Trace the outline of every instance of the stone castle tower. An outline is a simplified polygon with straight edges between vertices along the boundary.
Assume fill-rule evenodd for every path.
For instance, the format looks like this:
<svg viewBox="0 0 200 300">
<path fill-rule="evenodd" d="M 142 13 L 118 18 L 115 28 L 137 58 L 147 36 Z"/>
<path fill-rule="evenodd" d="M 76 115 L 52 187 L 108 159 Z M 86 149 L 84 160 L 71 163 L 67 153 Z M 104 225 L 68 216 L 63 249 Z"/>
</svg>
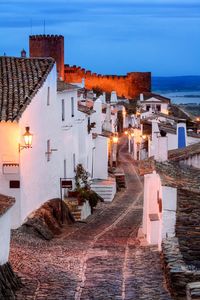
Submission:
<svg viewBox="0 0 200 300">
<path fill-rule="evenodd" d="M 116 91 L 118 96 L 125 97 L 131 99 L 137 97 L 140 93 L 147 92 L 151 91 L 151 72 L 133 72 L 129 73 L 124 76 L 110 75 L 104 75 L 93 73 L 89 70 L 86 70 L 78 66 L 74 66 L 64 65 L 64 37 L 61 35 L 33 35 L 29 37 L 29 43 L 30 57 L 51 57 L 55 59 L 57 66 L 58 76 L 66 82 L 71 83 L 77 83 L 82 82 L 82 79 L 85 79 L 85 87 L 89 89 L 96 88 L 103 90 L 101 91 L 109 92 Z"/>
<path fill-rule="evenodd" d="M 64 37 L 61 35 L 33 35 L 29 37 L 29 47 L 30 57 L 51 57 L 55 59 L 57 67 L 58 75 L 60 78 L 61 76 L 63 80 L 64 78 Z"/>
</svg>

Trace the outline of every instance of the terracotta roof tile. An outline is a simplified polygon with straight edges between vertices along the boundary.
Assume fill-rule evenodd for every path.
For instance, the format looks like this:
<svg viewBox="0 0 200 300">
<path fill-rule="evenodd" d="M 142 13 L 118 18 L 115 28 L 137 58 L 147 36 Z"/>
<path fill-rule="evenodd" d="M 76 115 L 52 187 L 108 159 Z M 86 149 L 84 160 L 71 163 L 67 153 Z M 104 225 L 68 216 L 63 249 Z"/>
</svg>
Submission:
<svg viewBox="0 0 200 300">
<path fill-rule="evenodd" d="M 77 86 L 72 84 L 66 83 L 64 81 L 58 80 L 57 83 L 57 91 L 61 92 L 59 91 L 73 90 L 77 90 L 81 88 Z"/>
<path fill-rule="evenodd" d="M 151 98 L 155 98 L 165 103 L 170 103 L 171 101 L 170 99 L 161 95 L 149 92 L 143 92 L 144 102 L 149 99 Z M 143 102 L 142 100 L 141 102 Z M 138 99 L 139 101 L 139 98 Z"/>
<path fill-rule="evenodd" d="M 13 121 L 19 119 L 26 108 L 30 103 L 32 99 L 41 87 L 46 79 L 49 73 L 52 69 L 55 61 L 51 58 L 25 58 L 7 57 L 3 56 L 5 57 L 0 57 L 0 121 Z"/>
<path fill-rule="evenodd" d="M 173 161 L 178 161 L 186 159 L 190 157 L 191 156 L 195 155 L 200 154 L 200 142 L 188 146 L 184 148 L 172 150 L 169 151 L 169 159 Z"/>
</svg>

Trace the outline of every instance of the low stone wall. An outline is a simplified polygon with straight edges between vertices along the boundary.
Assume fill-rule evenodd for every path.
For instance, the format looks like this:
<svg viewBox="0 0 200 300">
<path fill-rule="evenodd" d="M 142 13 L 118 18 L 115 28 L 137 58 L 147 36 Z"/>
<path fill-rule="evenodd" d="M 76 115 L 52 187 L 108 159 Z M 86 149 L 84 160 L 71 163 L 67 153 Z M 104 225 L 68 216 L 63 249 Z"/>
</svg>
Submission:
<svg viewBox="0 0 200 300">
<path fill-rule="evenodd" d="M 167 284 L 173 296 L 178 300 L 186 299 L 186 287 L 188 283 L 200 281 L 200 270 L 196 270 L 195 267 L 187 266 L 180 251 L 178 237 L 173 237 L 175 238 L 170 238 L 163 240 L 162 247 L 162 255 L 164 266 L 166 276 Z"/>
<path fill-rule="evenodd" d="M 0 299 L 3 300 L 12 300 L 16 299 L 15 296 L 15 291 L 21 287 L 21 282 L 19 278 L 15 275 L 10 264 L 8 263 L 5 264 L 0 266 Z"/>
<path fill-rule="evenodd" d="M 200 194 L 189 191 L 182 189 L 178 189 L 177 215 L 176 224 L 176 235 L 179 240 L 180 250 L 183 256 L 184 260 L 188 265 L 192 265 L 200 269 Z"/>
</svg>

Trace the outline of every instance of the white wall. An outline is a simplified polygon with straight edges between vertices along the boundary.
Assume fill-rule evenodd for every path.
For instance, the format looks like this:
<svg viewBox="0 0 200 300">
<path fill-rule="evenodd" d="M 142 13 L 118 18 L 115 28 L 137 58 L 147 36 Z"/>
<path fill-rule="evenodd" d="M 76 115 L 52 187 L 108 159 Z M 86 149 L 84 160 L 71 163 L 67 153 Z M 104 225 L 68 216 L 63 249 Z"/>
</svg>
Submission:
<svg viewBox="0 0 200 300">
<path fill-rule="evenodd" d="M 89 203 L 90 202 L 86 200 L 80 208 L 81 208 L 81 220 L 83 220 L 87 218 L 87 217 L 91 215 L 91 208 Z"/>
<path fill-rule="evenodd" d="M 176 212 L 177 206 L 177 189 L 161 185 L 160 175 L 155 172 L 144 176 L 144 194 L 143 217 L 143 222 L 142 229 L 145 236 L 149 244 L 154 244 L 158 245 L 158 249 L 161 250 L 161 244 L 163 239 L 167 237 L 173 237 L 175 234 Z M 151 221 L 151 215 L 157 216 L 154 221 Z M 157 200 L 161 201 L 161 211 Z"/>
<path fill-rule="evenodd" d="M 79 161 L 78 128 L 78 123 L 80 122 L 78 119 L 78 111 L 77 107 L 78 103 L 77 96 L 77 90 L 65 90 L 67 91 L 58 92 L 57 94 L 59 110 L 59 117 L 60 127 L 62 139 L 63 154 L 62 161 L 62 177 L 66 176 L 68 178 L 73 178 L 75 174 L 74 169 Z M 62 100 L 64 100 L 64 120 L 62 120 Z M 72 115 L 72 105 L 71 100 L 72 96 L 74 100 L 74 115 Z M 64 159 L 66 162 L 66 168 L 64 171 L 64 164 L 65 166 Z"/>
<path fill-rule="evenodd" d="M 17 228 L 20 224 L 20 189 L 13 188 L 11 189 L 9 184 L 11 180 L 20 180 L 19 168 L 13 168 L 12 174 L 3 174 L 3 163 L 14 163 L 19 164 L 19 154 L 18 150 L 19 140 L 19 131 L 20 131 L 18 123 L 14 122 L 15 123 L 7 122 L 0 122 L 0 193 L 3 194 L 14 197 L 16 201 L 14 205 L 11 209 L 12 217 L 12 228 Z"/>
<path fill-rule="evenodd" d="M 10 237 L 11 219 L 11 210 L 9 209 L 6 213 L 1 216 L 0 217 L 0 265 L 2 265 L 8 262 L 9 253 L 10 247 Z"/>
<path fill-rule="evenodd" d="M 152 174 L 148 174 L 144 176 L 144 195 L 143 216 L 143 224 L 142 228 L 143 232 L 145 235 L 148 243 L 150 244 L 154 244 L 158 245 L 160 250 L 161 240 L 162 215 L 159 211 L 158 198 L 158 193 L 160 198 L 161 190 L 161 185 L 159 175 L 154 172 Z M 151 221 L 150 216 L 151 214 L 157 215 L 158 219 L 154 221 Z"/>
<path fill-rule="evenodd" d="M 47 78 L 44 84 L 25 111 L 22 116 L 19 122 L 22 135 L 26 126 L 30 126 L 30 131 L 33 135 L 33 144 L 31 149 L 23 149 L 20 154 L 21 176 L 21 220 L 23 221 L 29 213 L 38 208 L 43 203 L 52 198 L 60 196 L 59 178 L 63 175 L 63 167 L 61 158 L 62 152 L 62 143 L 60 131 L 60 114 L 56 91 L 57 78 L 56 77 L 56 65 Z M 55 150 L 50 155 L 50 161 L 47 161 L 47 140 L 50 140 L 50 148 Z M 47 92 L 49 86 L 50 88 L 50 106 L 47 105 Z"/>
<path fill-rule="evenodd" d="M 167 237 L 174 237 L 175 235 L 176 212 L 177 208 L 177 189 L 175 188 L 164 186 L 162 186 L 162 204 L 163 208 L 162 223 L 162 239 L 166 238 Z"/>
<path fill-rule="evenodd" d="M 150 100 L 146 100 L 146 102 L 142 104 L 142 108 L 143 106 L 144 110 L 147 110 L 147 106 L 151 105 L 150 106 L 150 110 L 155 112 L 157 111 L 156 106 L 159 105 L 161 106 L 161 108 L 160 112 L 166 114 L 168 114 L 168 105 L 167 103 L 157 102 L 160 101 L 155 98 L 151 98 L 151 100 L 149 99 Z"/>
<path fill-rule="evenodd" d="M 98 179 L 107 179 L 108 175 L 108 138 L 101 136 L 96 136 L 98 137 L 94 140 L 95 142 L 94 161 L 94 169 L 93 178 Z"/>
</svg>

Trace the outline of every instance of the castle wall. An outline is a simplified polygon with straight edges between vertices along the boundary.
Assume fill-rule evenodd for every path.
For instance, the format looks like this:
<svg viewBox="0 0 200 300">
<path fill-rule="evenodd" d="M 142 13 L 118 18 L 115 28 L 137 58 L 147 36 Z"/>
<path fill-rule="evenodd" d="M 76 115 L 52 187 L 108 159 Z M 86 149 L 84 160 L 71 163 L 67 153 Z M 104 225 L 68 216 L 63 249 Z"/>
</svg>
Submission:
<svg viewBox="0 0 200 300">
<path fill-rule="evenodd" d="M 65 65 L 65 72 L 64 81 L 71 83 L 76 83 L 81 82 L 84 77 L 85 81 L 85 86 L 87 89 L 98 88 L 104 91 L 109 92 L 116 91 L 118 96 L 124 96 L 128 98 L 133 98 L 137 96 L 143 92 L 151 92 L 151 72 L 135 72 L 129 73 L 125 76 L 109 75 L 100 75 L 95 73 L 91 73 L 91 71 L 87 71 L 84 69 L 79 68 L 81 67 Z"/>
<path fill-rule="evenodd" d="M 55 59 L 57 67 L 58 76 L 63 78 L 64 80 L 64 37 L 60 35 L 33 35 L 29 37 L 29 47 L 30 57 L 51 57 Z"/>
<path fill-rule="evenodd" d="M 98 88 L 106 92 L 116 91 L 118 96 L 122 97 L 123 96 L 130 99 L 135 97 L 144 92 L 151 92 L 151 72 L 134 72 L 126 74 L 126 76 L 106 75 L 102 75 L 90 72 L 80 67 L 74 66 L 64 65 L 64 37 L 60 35 L 34 35 L 29 37 L 29 45 L 30 57 L 51 57 L 55 59 L 57 67 L 58 76 L 65 80 L 65 82 L 72 83 L 76 83 L 81 82 L 84 77 L 85 81 L 85 87 L 89 89 Z"/>
</svg>

